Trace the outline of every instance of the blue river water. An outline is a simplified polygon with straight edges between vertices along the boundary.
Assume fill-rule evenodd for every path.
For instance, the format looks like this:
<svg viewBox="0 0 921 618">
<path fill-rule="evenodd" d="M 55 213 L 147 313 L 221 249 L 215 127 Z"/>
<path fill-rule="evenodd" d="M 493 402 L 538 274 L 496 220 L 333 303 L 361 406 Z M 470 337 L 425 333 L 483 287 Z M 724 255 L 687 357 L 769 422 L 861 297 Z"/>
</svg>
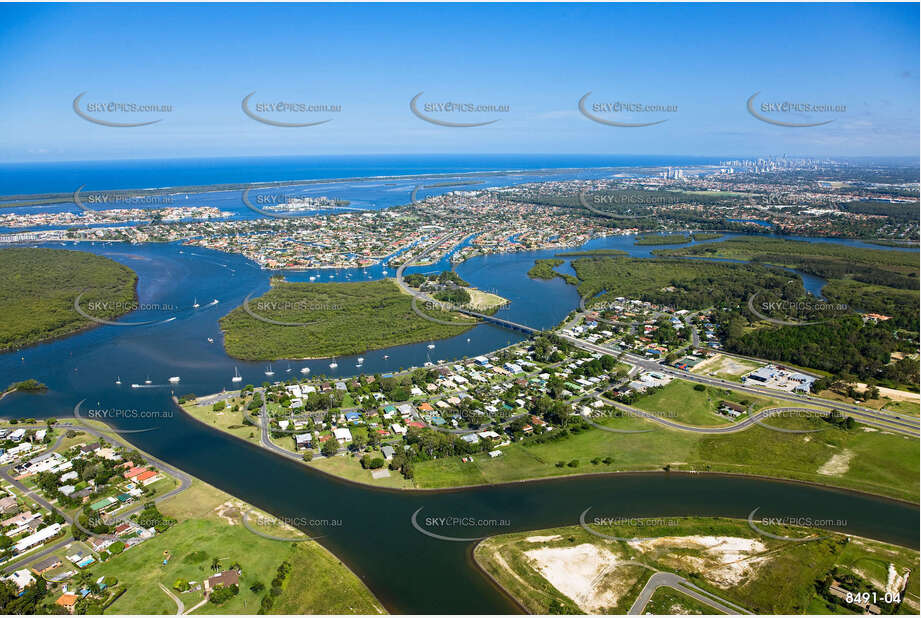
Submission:
<svg viewBox="0 0 921 618">
<path fill-rule="evenodd" d="M 129 436 L 138 446 L 217 487 L 277 515 L 300 520 L 342 521 L 337 528 L 314 526 L 308 530 L 358 574 L 391 611 L 413 613 L 507 613 L 517 609 L 469 564 L 471 543 L 444 542 L 419 534 L 410 524 L 410 516 L 421 507 L 426 515 L 509 521 L 507 528 L 468 528 L 455 533 L 468 537 L 576 523 L 582 510 L 591 506 L 599 516 L 715 515 L 745 517 L 756 506 L 769 514 L 848 520 L 847 532 L 917 547 L 918 507 L 874 497 L 810 486 L 759 479 L 665 473 L 574 478 L 439 493 L 378 491 L 335 480 L 193 421 L 174 408 L 169 396 L 193 392 L 200 395 L 231 388 L 235 366 L 248 383 L 262 383 L 266 364 L 237 361 L 224 354 L 217 320 L 251 294 L 266 291 L 270 274 L 241 256 L 174 244 L 66 243 L 66 247 L 103 255 L 127 265 L 138 273 L 140 302 L 174 305 L 168 312 L 139 312 L 121 318 L 125 322 L 170 315 L 171 322 L 139 326 L 104 326 L 61 339 L 0 356 L 0 383 L 35 377 L 50 387 L 41 395 L 15 394 L 0 401 L 0 415 L 6 417 L 67 418 L 80 400 L 86 408 L 115 408 L 168 413 L 156 418 L 122 418 L 111 423 L 121 429 L 152 429 Z M 495 291 L 512 302 L 497 315 L 540 328 L 555 325 L 579 303 L 575 289 L 559 279 L 544 282 L 524 276 L 536 258 L 555 256 L 559 249 L 477 257 L 457 266 L 458 275 L 481 289 Z M 326 360 L 298 361 L 274 363 L 275 380 L 298 376 L 300 368 L 311 367 L 311 373 L 341 376 L 389 371 L 434 361 L 476 356 L 520 339 L 520 334 L 483 324 L 459 336 L 435 342 L 433 351 L 424 343 L 367 352 L 361 370 L 353 357 L 339 358 L 335 373 Z M 385 267 L 288 272 L 291 280 L 356 281 L 380 278 Z M 642 258 L 664 246 L 633 246 L 633 237 L 615 236 L 589 241 L 584 247 L 622 249 Z M 443 262 L 410 270 L 439 271 L 451 266 Z M 822 281 L 805 281 L 811 292 L 820 290 Z M 169 384 L 170 376 L 180 376 L 181 383 Z M 636 437 L 613 436 L 611 440 L 630 440 Z"/>
</svg>

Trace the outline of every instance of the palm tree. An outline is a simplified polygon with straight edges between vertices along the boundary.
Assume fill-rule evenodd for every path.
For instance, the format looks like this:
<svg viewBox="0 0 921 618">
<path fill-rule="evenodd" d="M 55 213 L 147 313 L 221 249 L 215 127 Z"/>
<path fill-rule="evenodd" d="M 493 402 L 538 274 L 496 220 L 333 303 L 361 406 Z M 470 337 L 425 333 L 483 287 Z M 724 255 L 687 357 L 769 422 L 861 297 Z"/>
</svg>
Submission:
<svg viewBox="0 0 921 618">
<path fill-rule="evenodd" d="M 214 571 L 219 571 L 221 568 L 221 562 L 220 558 L 216 557 L 214 557 L 211 564 L 211 570 Z"/>
</svg>

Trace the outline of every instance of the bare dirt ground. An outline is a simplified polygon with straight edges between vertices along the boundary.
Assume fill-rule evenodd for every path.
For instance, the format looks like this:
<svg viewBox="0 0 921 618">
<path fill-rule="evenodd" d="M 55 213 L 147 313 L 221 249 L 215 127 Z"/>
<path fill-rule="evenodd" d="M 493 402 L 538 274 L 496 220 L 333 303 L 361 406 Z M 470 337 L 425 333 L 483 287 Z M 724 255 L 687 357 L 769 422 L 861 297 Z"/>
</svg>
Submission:
<svg viewBox="0 0 921 618">
<path fill-rule="evenodd" d="M 853 451 L 845 450 L 843 452 L 834 455 L 817 470 L 818 474 L 829 475 L 844 475 L 849 469 L 849 464 L 854 455 Z"/>
<path fill-rule="evenodd" d="M 620 597 L 630 591 L 630 584 L 626 582 L 611 581 L 607 576 L 614 571 L 624 560 L 606 548 L 587 543 L 571 547 L 546 547 L 523 552 L 531 560 L 534 568 L 549 582 L 562 593 L 571 599 L 586 613 L 599 613 L 618 604 Z"/>
<path fill-rule="evenodd" d="M 630 545 L 644 552 L 666 553 L 659 560 L 672 563 L 675 568 L 699 572 L 707 579 L 723 587 L 736 586 L 752 575 L 759 565 L 768 559 L 760 555 L 768 549 L 760 540 L 736 537 L 700 536 L 688 536 L 686 537 L 662 537 L 648 540 L 631 542 Z M 696 550 L 694 554 L 672 551 L 676 549 Z"/>
</svg>

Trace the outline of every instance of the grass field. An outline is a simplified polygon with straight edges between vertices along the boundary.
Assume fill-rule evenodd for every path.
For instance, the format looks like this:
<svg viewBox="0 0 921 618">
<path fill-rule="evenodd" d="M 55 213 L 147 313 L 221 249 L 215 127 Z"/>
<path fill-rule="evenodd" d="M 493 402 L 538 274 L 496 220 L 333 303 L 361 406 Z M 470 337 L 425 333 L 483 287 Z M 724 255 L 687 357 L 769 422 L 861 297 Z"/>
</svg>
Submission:
<svg viewBox="0 0 921 618">
<path fill-rule="evenodd" d="M 480 543 L 474 550 L 475 561 L 531 613 L 622 613 L 631 605 L 648 576 L 654 571 L 675 572 L 712 594 L 761 614 L 846 613 L 842 608 L 828 605 L 816 592 L 813 584 L 836 567 L 864 577 L 881 596 L 885 589 L 889 563 L 901 574 L 912 569 L 902 613 L 918 613 L 918 551 L 862 539 L 850 539 L 833 532 L 820 541 L 793 543 L 760 536 L 745 521 L 723 518 L 670 518 L 666 520 L 648 520 L 615 525 L 590 524 L 594 530 L 610 535 L 628 538 L 640 536 L 650 540 L 626 542 L 600 538 L 577 526 L 493 536 Z M 667 613 L 672 604 L 700 610 L 695 601 L 655 594 L 645 613 Z M 808 536 L 813 530 L 786 526 L 762 526 L 775 534 L 794 537 Z M 623 561 L 633 561 L 644 566 L 624 566 Z M 554 606 L 565 611 L 551 612 Z"/>
<path fill-rule="evenodd" d="M 653 594 L 646 606 L 644 613 L 659 615 L 708 615 L 719 613 L 715 609 L 696 600 L 672 588 L 660 587 Z"/>
<path fill-rule="evenodd" d="M 757 426 L 735 433 L 723 435 L 706 435 L 669 429 L 640 418 L 622 417 L 603 420 L 607 426 L 623 429 L 653 429 L 647 433 L 617 434 L 592 429 L 562 440 L 540 444 L 515 443 L 503 448 L 503 455 L 492 460 L 484 455 L 474 456 L 474 463 L 461 463 L 458 457 L 417 463 L 415 467 L 415 483 L 421 489 L 507 482 L 527 479 L 602 472 L 661 470 L 667 465 L 672 469 L 750 474 L 807 481 L 904 499 L 915 503 L 919 502 L 919 440 L 859 426 L 851 431 L 841 430 L 815 418 L 770 418 L 770 425 L 783 428 L 823 429 L 814 434 L 788 434 Z M 592 459 L 610 457 L 611 464 L 591 463 Z M 843 459 L 845 465 L 825 466 Z M 574 468 L 566 464 L 574 460 L 578 462 Z"/>
<path fill-rule="evenodd" d="M 385 613 L 383 609 L 357 577 L 324 548 L 312 541 L 292 543 L 267 539 L 254 534 L 241 525 L 242 511 L 252 508 L 197 480 L 189 490 L 163 503 L 160 508 L 167 515 L 185 519 L 167 531 L 126 552 L 90 569 L 94 577 L 111 575 L 127 586 L 127 591 L 106 611 L 119 614 L 175 614 L 177 605 L 158 587 L 159 582 L 169 589 L 178 578 L 199 582 L 213 574 L 210 567 L 213 558 L 219 558 L 223 569 L 237 562 L 242 568 L 239 594 L 221 605 L 208 603 L 194 612 L 198 614 L 257 613 L 265 591 L 255 593 L 249 589 L 256 581 L 268 586 L 279 564 L 286 559 L 292 564 L 293 570 L 281 596 L 277 599 L 272 613 L 319 614 Z M 202 600 L 201 592 L 177 593 L 187 609 Z M 168 564 L 163 565 L 165 552 L 169 552 Z"/>
<path fill-rule="evenodd" d="M 261 433 L 260 428 L 254 425 L 245 425 L 243 421 L 247 412 L 243 405 L 241 410 L 234 412 L 228 407 L 218 412 L 214 412 L 211 405 L 196 405 L 187 403 L 182 406 L 187 413 L 201 422 L 255 444 L 260 443 Z"/>
<path fill-rule="evenodd" d="M 390 477 L 378 479 L 372 478 L 371 471 L 361 467 L 359 459 L 350 455 L 321 458 L 312 460 L 308 465 L 324 472 L 349 480 L 370 485 L 375 487 L 398 488 L 413 488 L 412 481 L 406 480 L 399 471 L 390 471 Z M 372 457 L 383 457 L 379 452 L 375 451 Z"/>
<path fill-rule="evenodd" d="M 664 418 L 685 424 L 697 426 L 715 426 L 732 424 L 732 419 L 717 412 L 720 402 L 726 400 L 746 406 L 753 412 L 769 407 L 781 405 L 775 400 L 753 396 L 726 389 L 707 386 L 701 391 L 695 390 L 694 384 L 681 380 L 674 380 L 661 389 L 651 394 L 642 396 L 635 401 L 633 405 L 640 409 L 661 414 Z"/>
</svg>

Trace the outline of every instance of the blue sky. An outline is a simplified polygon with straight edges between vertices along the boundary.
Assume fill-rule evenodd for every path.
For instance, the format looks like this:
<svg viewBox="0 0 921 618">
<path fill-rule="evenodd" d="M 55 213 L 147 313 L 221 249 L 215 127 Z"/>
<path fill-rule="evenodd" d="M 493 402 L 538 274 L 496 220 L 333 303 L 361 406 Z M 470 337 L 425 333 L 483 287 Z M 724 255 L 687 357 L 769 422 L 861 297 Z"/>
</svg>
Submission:
<svg viewBox="0 0 921 618">
<path fill-rule="evenodd" d="M 387 153 L 580 153 L 722 155 L 917 155 L 919 146 L 918 4 L 739 5 L 512 4 L 213 5 L 0 5 L 0 161 L 25 161 L 220 156 Z M 76 116 L 71 103 L 80 92 L 87 92 L 81 103 L 113 101 L 172 105 L 172 112 L 95 116 L 125 122 L 163 118 L 156 125 L 128 128 L 100 126 Z M 261 115 L 291 123 L 332 118 L 331 122 L 315 127 L 284 128 L 258 123 L 241 112 L 241 99 L 255 90 L 252 103 L 281 101 L 341 105 L 340 113 Z M 830 124 L 807 128 L 778 126 L 757 120 L 746 109 L 746 99 L 760 90 L 756 103 L 782 101 L 846 105 L 844 113 L 773 115 L 794 122 L 834 119 Z M 454 122 L 501 120 L 485 127 L 452 128 L 426 122 L 411 114 L 409 100 L 423 90 L 421 101 L 508 105 L 508 113 L 428 115 Z M 592 91 L 588 104 L 618 101 L 678 107 L 671 113 L 597 114 L 604 118 L 632 122 L 668 120 L 650 127 L 612 127 L 589 120 L 578 109 L 579 98 Z"/>
</svg>

